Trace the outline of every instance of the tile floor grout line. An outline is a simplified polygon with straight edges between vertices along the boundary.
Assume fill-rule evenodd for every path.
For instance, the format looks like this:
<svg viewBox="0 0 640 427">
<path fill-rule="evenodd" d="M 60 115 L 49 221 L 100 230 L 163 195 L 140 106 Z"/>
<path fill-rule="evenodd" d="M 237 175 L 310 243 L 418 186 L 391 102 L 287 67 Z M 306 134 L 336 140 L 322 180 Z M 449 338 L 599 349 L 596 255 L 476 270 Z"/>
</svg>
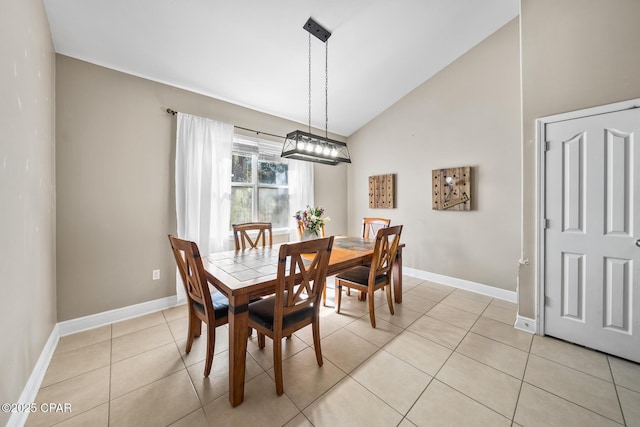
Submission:
<svg viewBox="0 0 640 427">
<path fill-rule="evenodd" d="M 407 413 L 403 414 L 384 400 L 384 399 L 372 390 L 371 390 L 364 384 L 363 384 L 350 374 L 346 374 L 353 379 L 357 383 L 375 396 L 396 412 L 400 414 L 404 418 L 416 402 L 417 400 L 424 392 L 433 379 L 435 377 L 431 377 L 431 375 L 427 374 L 431 379 L 427 383 L 423 390 L 419 395 L 414 402 L 407 411 Z M 353 372 L 360 367 L 366 363 L 366 361 L 370 359 L 381 351 L 384 351 L 392 357 L 413 367 L 414 366 L 407 362 L 388 352 L 382 348 L 379 349 L 362 362 L 358 367 L 354 368 L 351 372 Z M 423 373 L 424 371 L 419 370 Z"/>
<path fill-rule="evenodd" d="M 472 334 L 481 336 L 484 338 L 520 351 L 527 353 L 527 361 L 528 361 L 533 340 L 533 338 L 529 346 L 529 351 L 525 351 L 520 349 L 485 336 L 472 331 L 472 329 L 475 325 L 482 317 L 483 317 L 481 313 L 474 323 L 468 330 L 464 336 L 453 351 L 453 352 L 457 352 L 460 345 L 469 334 Z M 509 373 L 476 359 L 461 352 L 457 353 L 461 355 L 469 358 L 483 365 L 516 379 L 517 380 L 522 381 L 524 377 L 524 371 L 523 373 L 523 377 L 519 378 Z M 526 362 L 525 364 L 525 372 L 526 370 Z"/>
<path fill-rule="evenodd" d="M 473 397 L 437 378 L 437 376 L 445 365 L 451 359 L 452 355 L 456 353 L 464 357 L 466 357 L 476 362 L 484 365 L 499 372 L 509 375 L 498 369 L 492 367 L 474 359 L 461 353 L 457 353 L 456 351 L 462 342 L 472 331 L 471 330 L 482 316 L 483 310 L 474 323 L 468 330 L 452 351 L 447 359 L 438 370 L 438 372 L 432 377 L 436 380 L 458 392 L 477 403 L 481 405 L 495 413 L 507 419 L 513 423 L 513 417 L 509 418 L 498 412 L 484 403 L 479 401 Z M 517 407 L 517 402 L 514 408 L 514 414 Z"/>
<path fill-rule="evenodd" d="M 178 370 L 170 373 L 160 378 L 158 378 L 150 382 L 144 384 L 112 399 L 110 399 L 110 401 L 114 401 L 122 398 L 128 395 L 145 387 L 156 383 L 163 380 L 184 370 L 186 371 L 186 369 L 178 369 Z M 186 374 L 188 375 L 188 371 Z"/>
<path fill-rule="evenodd" d="M 531 343 L 530 345 L 529 343 L 529 350 L 524 350 L 520 348 L 510 344 L 501 341 L 495 338 L 486 335 L 478 331 L 473 331 L 469 330 L 472 332 L 483 337 L 508 346 L 524 352 L 530 352 Z M 501 325 L 504 325 L 509 326 L 509 325 L 503 322 L 497 321 L 497 320 L 482 316 L 481 315 L 478 319 L 484 318 L 484 320 L 489 320 L 495 322 L 496 322 Z M 517 332 L 528 333 L 521 331 L 517 330 Z M 512 325 L 511 328 L 515 329 Z"/>
<path fill-rule="evenodd" d="M 482 337 L 486 339 L 490 340 L 499 344 L 501 344 L 516 350 L 518 350 L 525 353 L 529 353 L 529 351 L 525 350 L 522 349 L 507 343 L 501 341 L 492 337 L 487 336 L 477 331 L 475 331 L 469 330 L 469 332 Z M 486 316 L 485 319 L 487 319 Z"/>
<path fill-rule="evenodd" d="M 583 371 L 571 366 L 562 363 L 544 356 L 540 355 L 536 353 L 529 352 L 529 354 L 534 356 L 545 360 L 561 367 L 569 369 L 574 372 L 585 375 L 591 378 L 605 382 L 611 384 L 615 387 L 617 386 L 613 378 L 613 373 L 612 376 L 612 382 L 592 374 L 588 372 Z M 608 357 L 607 362 L 608 364 Z"/>
<path fill-rule="evenodd" d="M 123 362 L 128 361 L 134 358 L 157 350 L 163 347 L 166 347 L 172 344 L 176 344 L 176 343 L 175 339 L 170 342 L 164 343 L 152 348 L 147 349 L 138 353 L 132 355 L 123 359 L 121 359 L 111 363 L 111 365 L 118 364 Z"/>
<path fill-rule="evenodd" d="M 626 426 L 626 424 L 621 424 L 615 420 L 594 410 L 566 398 L 562 396 L 540 387 L 536 385 L 523 380 L 523 383 L 549 394 L 557 398 L 576 406 L 600 417 L 604 418 L 613 422 L 618 425 Z"/>
<path fill-rule="evenodd" d="M 65 378 L 54 383 L 49 384 L 46 386 L 41 386 L 39 390 L 38 391 L 46 389 L 50 387 L 58 385 L 66 381 L 77 378 L 81 376 L 111 366 L 111 364 L 107 364 L 102 366 L 101 366 L 85 371 L 69 377 Z"/>
<path fill-rule="evenodd" d="M 521 395 L 523 386 L 525 382 L 524 380 L 526 373 L 529 361 L 529 359 L 531 355 L 531 350 L 533 343 L 533 337 L 531 341 L 531 342 L 525 363 L 524 370 L 522 374 L 522 378 L 520 380 L 520 386 L 518 392 L 518 396 L 517 396 L 513 414 L 512 419 L 512 423 L 515 423 L 515 418 L 520 400 Z"/>
<path fill-rule="evenodd" d="M 623 425 L 627 426 L 626 418 L 623 410 L 618 391 L 618 387 L 616 383 L 615 378 L 612 367 L 611 366 L 610 359 L 608 355 L 606 355 L 607 364 L 611 375 L 614 389 L 622 417 L 623 421 Z"/>
<path fill-rule="evenodd" d="M 191 385 L 193 390 L 195 393 L 197 397 L 200 404 L 200 406 L 203 410 L 204 412 L 204 406 L 199 394 L 198 393 L 194 383 L 189 372 L 189 366 L 187 366 L 182 355 L 182 353 L 178 344 L 176 340 L 174 340 L 174 344 L 180 356 L 180 359 L 183 364 Z M 214 352 L 213 359 L 216 359 L 215 358 L 215 349 Z M 212 369 L 213 367 L 213 360 L 212 361 Z M 194 364 L 194 365 L 198 363 L 202 362 L 198 362 Z M 174 373 L 167 375 L 168 376 L 172 374 Z"/>
<path fill-rule="evenodd" d="M 513 422 L 513 420 L 502 414 L 484 403 L 479 401 L 473 397 L 458 389 L 437 378 L 434 377 L 432 382 L 437 381 L 447 387 L 459 393 L 467 398 L 472 401 L 482 406 L 488 410 L 500 416 L 509 421 Z"/>
<path fill-rule="evenodd" d="M 429 380 L 424 388 L 421 393 L 420 393 L 404 415 L 403 420 L 406 419 L 413 424 L 411 420 L 407 418 L 408 415 L 415 406 L 420 399 L 424 394 L 431 384 L 436 380 L 435 376 L 431 376 L 431 379 Z"/>
</svg>

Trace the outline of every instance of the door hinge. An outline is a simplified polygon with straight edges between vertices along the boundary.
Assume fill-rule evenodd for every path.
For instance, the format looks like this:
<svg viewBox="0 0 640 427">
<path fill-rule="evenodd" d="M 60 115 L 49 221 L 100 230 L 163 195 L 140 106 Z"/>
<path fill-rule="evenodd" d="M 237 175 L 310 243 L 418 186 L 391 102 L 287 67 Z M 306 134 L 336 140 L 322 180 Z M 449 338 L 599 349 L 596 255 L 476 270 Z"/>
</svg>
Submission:
<svg viewBox="0 0 640 427">
<path fill-rule="evenodd" d="M 550 226 L 550 220 L 545 218 L 545 219 L 542 220 L 542 225 L 543 229 L 548 229 Z"/>
<path fill-rule="evenodd" d="M 550 150 L 550 141 L 545 141 L 544 144 L 544 150 L 545 152 Z"/>
</svg>

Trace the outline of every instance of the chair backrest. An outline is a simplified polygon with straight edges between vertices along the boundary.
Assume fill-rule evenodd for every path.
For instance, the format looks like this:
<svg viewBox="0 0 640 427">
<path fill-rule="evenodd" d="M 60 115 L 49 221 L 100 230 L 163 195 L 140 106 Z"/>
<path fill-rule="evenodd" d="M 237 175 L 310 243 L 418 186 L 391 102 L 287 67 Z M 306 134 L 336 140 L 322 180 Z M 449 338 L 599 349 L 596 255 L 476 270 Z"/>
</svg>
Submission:
<svg viewBox="0 0 640 427">
<path fill-rule="evenodd" d="M 403 225 L 399 225 L 380 229 L 377 232 L 376 238 L 369 276 L 369 283 L 375 282 L 375 277 L 385 274 L 390 279 L 392 266 L 395 261 Z"/>
<path fill-rule="evenodd" d="M 266 247 L 266 236 L 268 233 L 268 244 L 270 248 L 272 245 L 272 224 L 269 222 L 250 222 L 252 223 L 232 224 L 234 234 L 235 246 L 236 250 L 251 248 L 257 248 L 260 243 L 260 239 L 262 241 L 261 246 Z M 253 238 L 247 231 L 256 231 L 258 232 Z"/>
<path fill-rule="evenodd" d="M 197 244 L 194 242 L 180 239 L 170 235 L 168 237 L 171 245 L 173 254 L 183 282 L 189 303 L 195 302 L 202 305 L 207 316 L 214 316 L 214 310 L 204 268 Z"/>
<path fill-rule="evenodd" d="M 334 235 L 327 238 L 315 239 L 298 243 L 284 244 L 280 246 L 278 264 L 274 318 L 274 330 L 282 325 L 283 316 L 313 305 L 315 309 L 319 309 L 319 304 L 324 286 L 330 257 L 332 250 Z"/>
<path fill-rule="evenodd" d="M 366 239 L 370 238 L 370 236 L 375 236 L 380 228 L 385 228 L 389 227 L 391 220 L 384 218 L 370 218 L 364 217 L 362 223 L 362 237 Z"/>
<path fill-rule="evenodd" d="M 305 230 L 305 226 L 303 221 L 298 220 L 297 223 L 298 238 L 301 239 L 302 235 Z M 325 230 L 324 226 L 320 226 L 320 232 L 321 236 L 320 237 L 324 238 L 325 236 Z"/>
</svg>

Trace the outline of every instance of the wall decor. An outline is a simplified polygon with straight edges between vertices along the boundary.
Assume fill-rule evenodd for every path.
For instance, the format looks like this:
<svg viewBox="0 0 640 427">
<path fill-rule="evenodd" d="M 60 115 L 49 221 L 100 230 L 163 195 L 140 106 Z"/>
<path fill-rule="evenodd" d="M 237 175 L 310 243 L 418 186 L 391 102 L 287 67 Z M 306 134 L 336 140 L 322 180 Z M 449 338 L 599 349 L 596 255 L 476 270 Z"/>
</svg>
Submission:
<svg viewBox="0 0 640 427">
<path fill-rule="evenodd" d="M 369 176 L 369 208 L 395 208 L 395 174 L 385 174 L 387 175 Z"/>
<path fill-rule="evenodd" d="M 465 167 L 458 167 L 443 169 L 437 169 L 432 171 L 432 210 L 445 210 L 460 211 L 471 210 L 471 167 L 467 166 Z"/>
</svg>

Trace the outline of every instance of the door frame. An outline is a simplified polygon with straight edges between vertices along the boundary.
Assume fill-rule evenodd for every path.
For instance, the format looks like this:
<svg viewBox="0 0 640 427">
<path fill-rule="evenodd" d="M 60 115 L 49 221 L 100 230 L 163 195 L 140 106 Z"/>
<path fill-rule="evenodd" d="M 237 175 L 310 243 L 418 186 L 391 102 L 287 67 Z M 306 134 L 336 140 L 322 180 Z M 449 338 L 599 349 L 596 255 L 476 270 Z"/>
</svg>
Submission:
<svg viewBox="0 0 640 427">
<path fill-rule="evenodd" d="M 640 98 L 599 106 L 539 118 L 535 120 L 536 134 L 537 167 L 536 194 L 536 219 L 535 223 L 536 231 L 537 261 L 536 296 L 536 333 L 544 336 L 545 318 L 544 320 L 545 276 L 545 219 L 546 205 L 545 200 L 546 194 L 545 190 L 546 186 L 546 125 L 558 122 L 621 111 L 640 108 Z"/>
</svg>

